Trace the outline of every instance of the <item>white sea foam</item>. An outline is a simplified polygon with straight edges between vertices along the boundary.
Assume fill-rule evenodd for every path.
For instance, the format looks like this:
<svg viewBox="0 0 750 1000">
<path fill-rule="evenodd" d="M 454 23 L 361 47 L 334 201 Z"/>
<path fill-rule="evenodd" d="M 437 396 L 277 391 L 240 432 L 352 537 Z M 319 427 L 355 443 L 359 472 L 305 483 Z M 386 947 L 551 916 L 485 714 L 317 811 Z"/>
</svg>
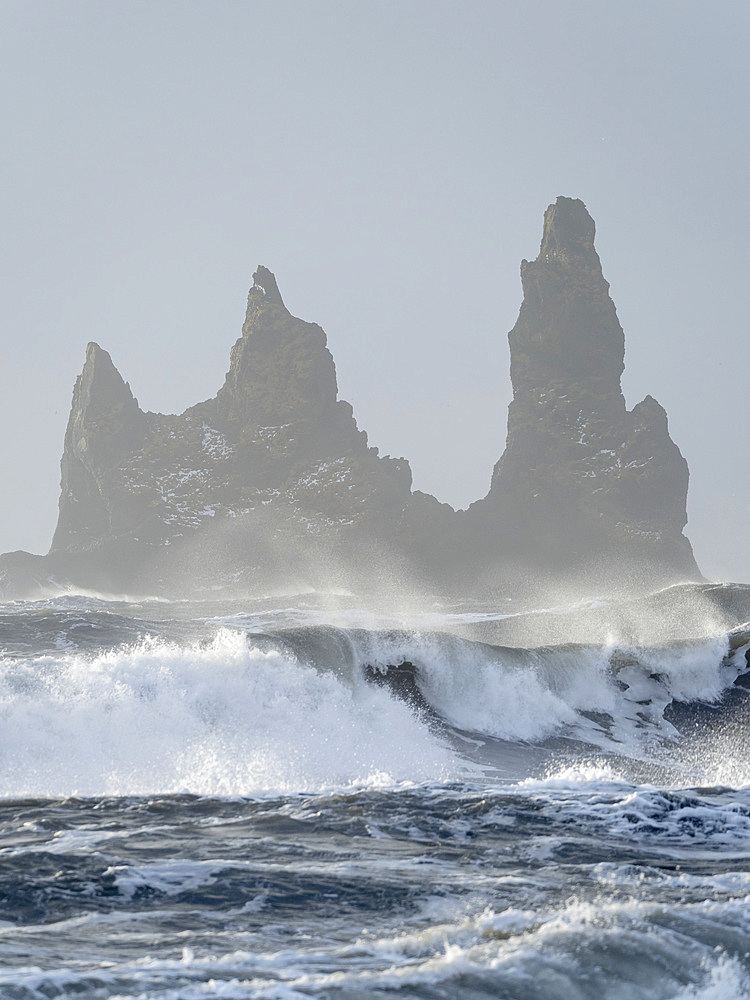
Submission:
<svg viewBox="0 0 750 1000">
<path fill-rule="evenodd" d="M 6 797 L 189 792 L 211 795 L 249 795 L 434 780 L 457 775 L 469 760 L 449 751 L 412 710 L 386 690 L 364 683 L 364 665 L 383 670 L 409 660 L 423 697 L 439 716 L 456 728 L 510 741 L 538 741 L 559 733 L 635 754 L 645 739 L 676 735 L 663 713 L 671 701 L 715 701 L 741 668 L 727 657 L 726 637 L 653 650 L 576 646 L 520 650 L 490 646 L 439 633 L 373 632 L 315 627 L 256 637 L 241 629 L 220 628 L 212 642 L 181 645 L 152 638 L 89 656 L 66 650 L 44 656 L 0 659 L 0 756 Z"/>
<path fill-rule="evenodd" d="M 638 743 L 645 730 L 668 737 L 676 732 L 662 716 L 670 701 L 715 701 L 737 675 L 740 667 L 727 659 L 728 643 L 726 636 L 653 650 L 613 647 L 566 646 L 524 650 L 488 646 L 437 633 L 368 633 L 359 639 L 359 659 L 385 671 L 388 665 L 408 661 L 415 665 L 420 690 L 429 703 L 455 727 L 508 740 L 539 740 L 567 729 L 571 734 L 604 746 L 614 740 L 627 745 Z M 600 716 L 609 717 L 604 727 Z"/>
<path fill-rule="evenodd" d="M 182 646 L 153 639 L 88 657 L 75 653 L 0 662 L 0 761 L 3 797 L 191 792 L 213 796 L 320 790 L 333 787 L 439 779 L 455 773 L 456 760 L 413 715 L 409 708 L 385 691 L 362 683 L 353 685 L 297 661 L 287 652 L 258 650 L 246 635 L 222 629 L 211 644 Z"/>
<path fill-rule="evenodd" d="M 707 972 L 705 981 L 699 985 L 691 985 L 685 988 L 675 995 L 674 1000 L 742 1000 L 750 996 L 750 978 L 737 959 L 722 956 L 714 964 L 706 962 Z"/>
<path fill-rule="evenodd" d="M 620 840 L 640 843 L 650 849 L 673 854 L 676 850 L 689 849 L 692 855 L 716 852 L 747 852 L 750 848 L 750 790 L 742 788 L 715 795 L 709 790 L 631 784 L 605 763 L 594 760 L 551 770 L 546 777 L 525 779 L 501 790 L 528 796 L 558 830 L 560 825 L 615 841 Z"/>
<path fill-rule="evenodd" d="M 596 784 L 586 792 L 573 796 L 556 788 L 545 794 L 538 790 L 534 796 L 550 820 L 614 840 L 636 841 L 670 853 L 679 848 L 701 848 L 710 852 L 729 851 L 747 852 L 750 848 L 750 806 L 744 801 L 724 802 L 718 805 L 694 793 L 624 785 L 603 786 Z"/>
<path fill-rule="evenodd" d="M 385 991 L 411 997 L 413 991 L 461 996 L 468 977 L 477 996 L 614 996 L 626 1000 L 655 996 L 677 1000 L 747 1000 L 750 986 L 741 961 L 708 942 L 689 939 L 669 927 L 670 909 L 638 903 L 592 905 L 571 900 L 563 909 L 535 911 L 486 909 L 476 914 L 392 936 L 363 936 L 343 946 L 301 940 L 282 950 L 266 951 L 240 949 L 209 953 L 184 945 L 172 958 L 144 955 L 141 959 L 112 962 L 97 969 L 68 968 L 0 970 L 0 985 L 24 996 L 102 995 L 125 997 L 159 996 L 163 1000 L 196 1000 L 208 996 L 265 998 L 269 1000 L 305 1000 L 311 996 L 368 996 Z"/>
<path fill-rule="evenodd" d="M 212 883 L 217 872 L 226 867 L 230 862 L 215 860 L 196 861 L 181 859 L 167 859 L 138 866 L 130 865 L 121 865 L 111 866 L 104 871 L 104 877 L 111 877 L 119 893 L 128 898 L 132 898 L 140 890 L 154 890 L 169 896 L 174 895 Z"/>
<path fill-rule="evenodd" d="M 0 857 L 9 857 L 27 854 L 43 853 L 50 855 L 81 855 L 88 856 L 109 841 L 127 839 L 128 833 L 120 829 L 109 830 L 95 827 L 79 827 L 70 829 L 59 830 L 41 840 L 29 842 L 25 840 L 17 846 L 0 848 Z M 166 828 L 158 826 L 140 827 L 139 833 L 158 833 Z M 34 832 L 42 832 L 38 827 Z"/>
<path fill-rule="evenodd" d="M 274 952 L 235 951 L 221 955 L 197 955 L 187 947 L 180 961 L 149 962 L 148 968 L 120 967 L 119 975 L 194 976 L 202 980 L 163 992 L 171 1000 L 190 1000 L 207 995 L 301 1000 L 312 995 L 368 995 L 385 990 L 411 995 L 410 990 L 435 990 L 444 995 L 458 995 L 469 976 L 478 995 L 541 996 L 527 987 L 531 983 L 543 983 L 547 997 L 582 996 L 578 987 L 583 969 L 590 995 L 608 996 L 614 983 L 622 1000 L 637 1000 L 656 995 L 674 1000 L 746 1000 L 749 982 L 740 961 L 699 938 L 691 941 L 669 927 L 671 918 L 690 920 L 690 905 L 672 913 L 668 907 L 639 902 L 587 903 L 572 898 L 561 907 L 535 911 L 486 908 L 480 912 L 382 937 L 365 934 L 343 947 L 301 945 Z M 714 916 L 732 919 L 742 903 L 729 903 Z"/>
</svg>

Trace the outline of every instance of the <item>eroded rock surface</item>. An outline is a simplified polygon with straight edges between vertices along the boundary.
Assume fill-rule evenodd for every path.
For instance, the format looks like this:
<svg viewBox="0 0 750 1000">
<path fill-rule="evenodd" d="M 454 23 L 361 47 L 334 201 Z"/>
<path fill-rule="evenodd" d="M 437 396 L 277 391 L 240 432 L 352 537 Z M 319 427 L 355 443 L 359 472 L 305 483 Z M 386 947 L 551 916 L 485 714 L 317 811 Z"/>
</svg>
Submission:
<svg viewBox="0 0 750 1000">
<path fill-rule="evenodd" d="M 76 384 L 63 455 L 60 512 L 50 556 L 73 567 L 73 573 L 108 587 L 202 588 L 290 580 L 303 584 L 348 578 L 346 563 L 357 562 L 363 549 L 384 548 L 398 561 L 421 513 L 451 511 L 433 499 L 411 494 L 411 471 L 407 461 L 380 456 L 357 426 L 350 403 L 338 399 L 335 367 L 322 328 L 293 317 L 285 307 L 272 272 L 259 266 L 250 292 L 242 334 L 232 349 L 229 371 L 218 395 L 175 416 L 142 412 L 105 350 L 90 343 L 83 371 Z"/>
<path fill-rule="evenodd" d="M 540 251 L 536 260 L 521 262 L 523 301 L 517 323 L 509 334 L 513 399 L 509 407 L 506 449 L 494 469 L 489 494 L 467 512 L 471 532 L 492 540 L 494 556 L 503 565 L 515 564 L 557 576 L 586 571 L 601 579 L 638 576 L 652 583 L 700 576 L 685 535 L 688 465 L 669 435 L 665 410 L 650 395 L 628 412 L 619 382 L 624 368 L 624 337 L 594 243 L 595 223 L 580 200 L 561 197 L 547 209 Z"/>
<path fill-rule="evenodd" d="M 45 558 L 17 552 L 0 557 L 0 596 L 29 596 L 49 585 L 69 583 L 114 592 L 183 594 L 338 586 L 393 592 L 393 586 L 471 598 L 542 591 L 549 580 L 584 593 L 603 584 L 637 589 L 700 577 L 682 527 L 686 524 L 687 465 L 669 435 L 665 410 L 649 396 L 628 412 L 619 383 L 624 365 L 624 338 L 594 244 L 594 223 L 581 201 L 561 197 L 546 212 L 540 255 L 521 267 L 524 297 L 517 323 L 509 335 L 514 397 L 509 409 L 507 446 L 494 471 L 488 496 L 461 513 L 413 489 L 407 460 L 381 457 L 357 426 L 350 404 L 338 399 L 335 367 L 322 329 L 289 314 L 273 274 L 262 265 L 256 270 L 241 335 L 232 349 L 229 370 L 216 396 L 174 416 L 143 412 L 105 350 L 89 343 L 83 372 L 76 382 L 64 446 L 59 519 L 50 552 Z"/>
</svg>

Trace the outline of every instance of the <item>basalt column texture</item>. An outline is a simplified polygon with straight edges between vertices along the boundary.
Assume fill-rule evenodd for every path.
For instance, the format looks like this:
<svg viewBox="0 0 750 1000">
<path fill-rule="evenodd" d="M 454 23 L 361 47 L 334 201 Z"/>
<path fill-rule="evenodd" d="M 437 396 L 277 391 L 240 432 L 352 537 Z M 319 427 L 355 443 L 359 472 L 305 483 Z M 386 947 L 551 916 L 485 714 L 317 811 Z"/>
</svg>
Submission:
<svg viewBox="0 0 750 1000">
<path fill-rule="evenodd" d="M 628 412 L 620 385 L 624 364 L 624 337 L 594 243 L 595 224 L 581 200 L 560 197 L 546 211 L 540 252 L 536 260 L 521 262 L 523 301 L 517 322 L 509 335 L 513 399 L 509 407 L 506 449 L 494 469 L 489 494 L 466 513 L 472 534 L 482 537 L 498 562 L 560 577 L 580 569 L 597 578 L 667 582 L 700 577 L 689 542 L 684 535 L 689 467 L 669 435 L 665 410 L 650 395 Z"/>
</svg>

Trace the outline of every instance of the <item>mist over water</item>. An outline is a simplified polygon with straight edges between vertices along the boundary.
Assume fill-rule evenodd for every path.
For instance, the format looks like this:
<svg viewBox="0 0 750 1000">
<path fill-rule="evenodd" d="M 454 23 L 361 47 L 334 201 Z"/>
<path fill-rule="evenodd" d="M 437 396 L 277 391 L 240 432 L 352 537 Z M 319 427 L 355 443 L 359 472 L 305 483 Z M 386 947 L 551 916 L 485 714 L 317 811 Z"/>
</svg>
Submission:
<svg viewBox="0 0 750 1000">
<path fill-rule="evenodd" d="M 750 585 L 705 582 L 746 578 L 749 549 L 741 440 L 747 408 L 742 385 L 747 228 L 747 6 L 500 3 L 412 0 L 407 4 L 39 3 L 0 8 L 7 101 L 4 119 L 3 408 L 0 570 L 0 1000 L 724 1000 L 750 1000 Z"/>
<path fill-rule="evenodd" d="M 540 747 L 550 745 L 549 762 L 581 745 L 646 769 L 660 766 L 681 768 L 686 783 L 720 784 L 719 774 L 743 774 L 743 754 L 721 754 L 741 706 L 750 632 L 733 626 L 745 588 L 719 589 L 706 585 L 671 589 L 637 601 L 595 600 L 551 608 L 512 611 L 402 610 L 395 614 L 362 605 L 351 595 L 290 595 L 283 609 L 279 597 L 234 603 L 123 602 L 73 595 L 4 606 L 0 615 L 3 793 L 6 797 L 170 794 L 271 795 L 455 779 L 471 775 L 539 771 Z M 513 771 L 527 750 L 531 763 Z M 675 638 L 686 623 L 695 634 Z M 582 629 L 596 641 L 581 643 Z M 519 645 L 519 636 L 540 641 Z M 658 614 L 648 623 L 649 604 Z"/>
</svg>

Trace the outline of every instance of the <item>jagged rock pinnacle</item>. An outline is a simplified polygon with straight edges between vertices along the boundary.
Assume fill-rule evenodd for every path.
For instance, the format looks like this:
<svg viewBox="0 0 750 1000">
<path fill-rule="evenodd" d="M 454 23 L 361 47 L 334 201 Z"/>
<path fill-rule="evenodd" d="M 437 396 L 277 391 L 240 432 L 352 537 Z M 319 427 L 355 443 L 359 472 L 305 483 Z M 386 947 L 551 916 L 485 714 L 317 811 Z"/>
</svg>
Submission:
<svg viewBox="0 0 750 1000">
<path fill-rule="evenodd" d="M 259 265 L 253 275 L 254 284 L 251 290 L 251 294 L 262 294 L 266 302 L 277 304 L 284 307 L 284 303 L 279 291 L 277 283 L 274 275 L 269 269 L 262 265 Z"/>
<path fill-rule="evenodd" d="M 267 579 L 309 570 L 322 579 L 358 546 L 369 546 L 383 534 L 391 545 L 399 532 L 410 538 L 411 472 L 406 461 L 380 457 L 357 426 L 350 404 L 338 398 L 335 367 L 321 327 L 294 317 L 284 306 L 273 274 L 261 265 L 255 271 L 243 332 L 232 348 L 229 371 L 219 393 L 178 415 L 143 413 L 104 349 L 89 344 L 84 369 L 76 384 L 63 454 L 60 512 L 52 550 L 54 558 L 91 579 L 119 579 L 118 589 L 145 578 L 161 589 L 167 578 L 179 588 L 185 575 L 203 588 L 208 580 Z M 414 519 L 420 522 L 438 503 L 420 500 Z M 195 565 L 195 572 L 184 573 L 184 565 Z"/>
<path fill-rule="evenodd" d="M 665 410 L 650 396 L 628 412 L 620 384 L 624 363 L 624 338 L 594 244 L 595 225 L 582 200 L 560 197 L 546 210 L 540 253 L 535 260 L 522 262 L 521 273 L 524 297 L 517 322 L 509 336 L 514 397 L 509 409 L 506 450 L 495 468 L 488 498 L 475 506 L 478 517 L 485 506 L 492 511 L 493 523 L 507 530 L 506 551 L 514 548 L 517 561 L 567 572 L 597 565 L 627 574 L 626 565 L 667 579 L 677 573 L 694 579 L 698 574 L 689 543 L 681 532 L 686 522 L 687 464 L 669 435 Z"/>
<path fill-rule="evenodd" d="M 138 404 L 132 393 L 129 384 L 125 382 L 115 366 L 109 353 L 94 342 L 87 344 L 85 364 L 75 387 L 71 419 L 80 424 L 84 423 L 89 426 L 96 422 L 103 420 L 110 422 L 117 434 L 139 411 Z"/>
<path fill-rule="evenodd" d="M 93 341 L 87 345 L 85 365 L 75 384 L 61 465 L 61 480 L 60 513 L 51 551 L 87 545 L 111 531 L 110 477 L 113 469 L 139 445 L 145 430 L 146 419 L 130 389 L 114 365 L 108 352 Z"/>
<path fill-rule="evenodd" d="M 595 225 L 583 202 L 577 199 L 561 197 L 546 209 L 540 253 L 535 260 L 522 262 L 521 275 L 524 297 L 518 321 L 509 335 L 511 351 L 511 377 L 515 395 L 530 389 L 541 390 L 552 382 L 563 380 L 578 382 L 595 378 L 601 382 L 600 389 L 615 395 L 619 393 L 620 377 L 624 368 L 624 338 L 594 244 Z"/>
<path fill-rule="evenodd" d="M 583 259 L 588 258 L 590 263 L 595 266 L 599 263 L 598 255 L 594 249 L 595 223 L 581 200 L 561 196 L 545 211 L 543 234 L 540 251 L 537 261 L 565 260 L 570 258 Z"/>
</svg>

